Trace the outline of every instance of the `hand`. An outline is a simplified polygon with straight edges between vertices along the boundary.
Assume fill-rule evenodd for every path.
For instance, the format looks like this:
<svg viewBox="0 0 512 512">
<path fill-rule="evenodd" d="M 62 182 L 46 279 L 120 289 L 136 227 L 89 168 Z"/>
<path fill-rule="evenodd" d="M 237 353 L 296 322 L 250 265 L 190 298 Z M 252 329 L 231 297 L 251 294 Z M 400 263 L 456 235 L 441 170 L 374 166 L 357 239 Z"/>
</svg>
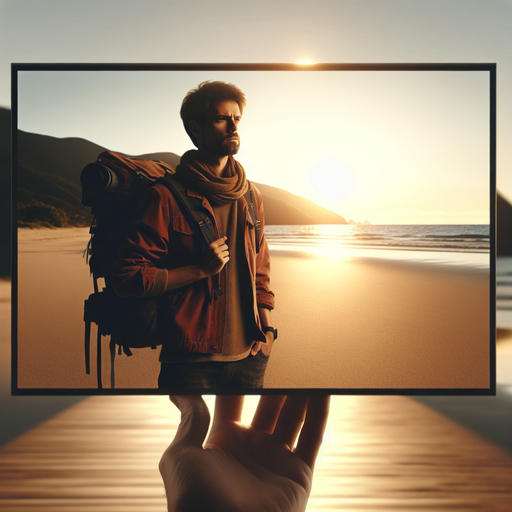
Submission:
<svg viewBox="0 0 512 512">
<path fill-rule="evenodd" d="M 274 341 L 274 336 L 273 332 L 265 332 L 266 343 L 261 342 L 259 341 L 254 344 L 251 350 L 251 353 L 254 357 L 261 349 L 265 356 L 269 357 L 271 352 Z"/>
<path fill-rule="evenodd" d="M 218 274 L 229 260 L 229 256 L 228 247 L 226 243 L 227 238 L 225 236 L 211 243 L 208 247 L 204 249 L 202 259 L 200 266 L 201 270 L 209 277 Z"/>
<path fill-rule="evenodd" d="M 210 421 L 210 414 L 201 396 L 188 396 L 170 397 L 181 411 L 181 421 L 173 441 L 162 456 L 159 467 L 165 485 L 169 512 L 196 511 L 249 512 L 274 511 L 301 512 L 305 510 L 311 489 L 314 464 L 320 447 L 328 416 L 329 396 L 295 396 L 290 397 L 270 396 L 261 397 L 251 425 L 247 426 L 240 424 L 244 397 L 230 396 L 217 396 L 213 424 L 207 442 L 203 445 Z M 296 448 L 292 448 L 300 430 L 300 435 Z"/>
</svg>

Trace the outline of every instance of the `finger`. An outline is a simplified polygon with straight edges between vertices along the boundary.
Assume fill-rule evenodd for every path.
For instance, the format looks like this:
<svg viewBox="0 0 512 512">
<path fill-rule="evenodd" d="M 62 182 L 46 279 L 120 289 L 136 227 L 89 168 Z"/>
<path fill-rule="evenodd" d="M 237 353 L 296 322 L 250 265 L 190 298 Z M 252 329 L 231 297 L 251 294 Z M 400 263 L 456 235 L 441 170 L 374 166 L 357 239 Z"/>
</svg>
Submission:
<svg viewBox="0 0 512 512">
<path fill-rule="evenodd" d="M 224 420 L 240 422 L 241 420 L 244 401 L 244 396 L 235 396 L 221 395 L 216 397 L 214 417 L 213 424 Z"/>
<path fill-rule="evenodd" d="M 267 433 L 272 434 L 276 425 L 281 409 L 286 399 L 286 396 L 272 395 L 267 395 L 260 398 L 258 405 L 251 423 L 252 426 L 266 431 Z"/>
<path fill-rule="evenodd" d="M 313 470 L 314 466 L 322 441 L 327 421 L 329 411 L 330 399 L 330 395 L 318 395 L 309 397 L 305 422 L 302 428 L 295 453 L 301 459 Z"/>
<path fill-rule="evenodd" d="M 295 395 L 293 396 L 288 396 L 280 412 L 273 434 L 277 440 L 282 442 L 292 448 L 304 420 L 308 401 L 308 395 Z"/>
<path fill-rule="evenodd" d="M 225 236 L 212 242 L 210 245 L 211 248 L 214 249 L 220 246 L 224 245 L 224 244 L 227 239 L 227 237 Z"/>
<path fill-rule="evenodd" d="M 184 446 L 202 447 L 210 422 L 210 415 L 206 404 L 201 396 L 192 395 L 190 396 L 169 396 L 170 400 L 177 406 L 181 413 L 181 420 L 174 439 L 170 446 L 176 447 L 179 446 Z"/>
<path fill-rule="evenodd" d="M 256 342 L 253 346 L 251 350 L 251 354 L 254 356 L 258 353 L 261 348 L 261 346 L 264 344 L 261 342 Z"/>
</svg>

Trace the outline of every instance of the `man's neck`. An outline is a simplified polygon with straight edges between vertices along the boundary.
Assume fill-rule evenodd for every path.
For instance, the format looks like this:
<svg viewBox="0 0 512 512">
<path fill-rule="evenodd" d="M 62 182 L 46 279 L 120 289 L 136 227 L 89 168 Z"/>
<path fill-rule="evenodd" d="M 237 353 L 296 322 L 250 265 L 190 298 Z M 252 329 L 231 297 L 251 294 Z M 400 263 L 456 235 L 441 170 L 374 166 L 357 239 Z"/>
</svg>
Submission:
<svg viewBox="0 0 512 512">
<path fill-rule="evenodd" d="M 218 175 L 222 177 L 225 173 L 227 169 L 228 156 L 219 157 L 208 152 L 203 150 L 198 150 L 200 158 L 203 162 L 211 166 L 216 171 Z"/>
</svg>

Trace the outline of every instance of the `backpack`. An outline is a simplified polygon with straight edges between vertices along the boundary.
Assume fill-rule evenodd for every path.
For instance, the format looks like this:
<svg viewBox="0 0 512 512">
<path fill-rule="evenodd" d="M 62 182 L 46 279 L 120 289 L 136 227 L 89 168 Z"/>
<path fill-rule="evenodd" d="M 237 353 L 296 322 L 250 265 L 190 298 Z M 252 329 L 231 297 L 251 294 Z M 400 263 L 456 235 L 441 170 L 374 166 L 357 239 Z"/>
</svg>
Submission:
<svg viewBox="0 0 512 512">
<path fill-rule="evenodd" d="M 85 341 L 85 355 L 86 373 L 90 375 L 90 349 L 91 323 L 97 324 L 97 374 L 98 388 L 102 389 L 102 369 L 101 336 L 110 336 L 111 388 L 115 387 L 114 362 L 117 344 L 119 354 L 132 355 L 131 348 L 150 348 L 154 349 L 161 344 L 160 334 L 163 330 L 160 324 L 164 318 L 164 305 L 168 294 L 158 297 L 117 297 L 110 283 L 110 276 L 116 263 L 119 259 L 118 250 L 125 242 L 129 225 L 144 191 L 158 183 L 162 183 L 169 188 L 191 226 L 198 225 L 205 244 L 209 245 L 215 238 L 213 227 L 208 216 L 202 212 L 201 200 L 187 195 L 185 186 L 177 179 L 173 168 L 164 162 L 138 159 L 121 154 L 107 151 L 99 155 L 97 161 L 86 166 L 81 173 L 82 195 L 82 204 L 91 208 L 91 212 L 94 216 L 90 230 L 91 237 L 84 252 L 93 280 L 94 291 L 84 303 Z M 260 221 L 256 219 L 254 195 L 251 183 L 244 197 L 248 203 L 249 213 L 256 228 L 256 251 L 259 252 L 259 239 Z M 214 278 L 214 289 L 217 295 L 222 295 L 217 274 Z M 98 285 L 98 278 L 104 278 L 105 285 L 100 292 Z"/>
</svg>

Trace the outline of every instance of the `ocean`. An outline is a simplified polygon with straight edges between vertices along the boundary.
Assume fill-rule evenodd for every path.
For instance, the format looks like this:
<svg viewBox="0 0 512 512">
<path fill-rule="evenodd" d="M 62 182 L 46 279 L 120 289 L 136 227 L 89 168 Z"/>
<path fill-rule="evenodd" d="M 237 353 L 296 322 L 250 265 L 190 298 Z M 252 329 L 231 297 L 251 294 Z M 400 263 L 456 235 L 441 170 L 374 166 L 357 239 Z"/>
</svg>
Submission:
<svg viewBox="0 0 512 512">
<path fill-rule="evenodd" d="M 293 226 L 265 225 L 265 234 L 271 250 L 298 250 L 315 253 L 319 251 L 333 256 L 374 257 L 390 259 L 403 259 L 442 264 L 468 265 L 488 269 L 490 261 L 490 225 L 305 225 Z"/>
</svg>

